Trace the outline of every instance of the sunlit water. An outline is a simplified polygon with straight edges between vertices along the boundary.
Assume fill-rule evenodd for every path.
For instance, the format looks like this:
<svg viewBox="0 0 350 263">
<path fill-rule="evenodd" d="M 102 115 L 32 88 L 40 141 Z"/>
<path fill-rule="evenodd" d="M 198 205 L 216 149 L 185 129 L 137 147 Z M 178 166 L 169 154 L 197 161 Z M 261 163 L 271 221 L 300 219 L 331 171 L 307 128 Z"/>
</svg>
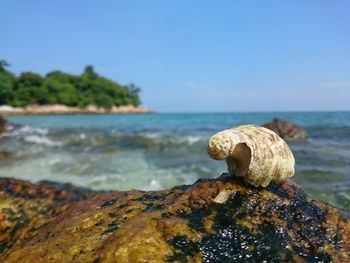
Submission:
<svg viewBox="0 0 350 263">
<path fill-rule="evenodd" d="M 311 137 L 306 141 L 289 143 L 296 157 L 296 176 L 292 178 L 315 197 L 345 210 L 350 210 L 350 112 L 336 112 L 332 113 L 231 113 L 175 114 L 125 115 L 81 115 L 59 116 L 17 116 L 8 118 L 11 122 L 21 125 L 2 136 L 0 140 L 0 151 L 9 151 L 15 154 L 7 160 L 0 161 L 0 176 L 24 179 L 34 181 L 47 180 L 70 183 L 98 190 L 127 190 L 132 188 L 150 190 L 166 188 L 181 184 L 191 184 L 199 178 L 207 178 L 216 177 L 226 170 L 225 162 L 213 161 L 207 156 L 206 147 L 208 138 L 217 131 L 243 124 L 262 124 L 277 117 L 292 121 L 306 129 Z"/>
</svg>

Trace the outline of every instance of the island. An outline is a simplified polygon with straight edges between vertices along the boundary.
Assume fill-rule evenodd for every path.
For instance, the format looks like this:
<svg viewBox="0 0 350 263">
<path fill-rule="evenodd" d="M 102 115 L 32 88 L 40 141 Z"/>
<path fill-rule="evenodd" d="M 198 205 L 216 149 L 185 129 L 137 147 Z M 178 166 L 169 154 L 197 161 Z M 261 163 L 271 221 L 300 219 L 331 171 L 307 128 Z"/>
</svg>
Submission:
<svg viewBox="0 0 350 263">
<path fill-rule="evenodd" d="M 0 114 L 4 115 L 25 114 L 66 114 L 89 113 L 147 113 L 151 110 L 141 106 L 141 102 L 139 94 L 141 90 L 136 84 L 122 85 L 96 73 L 92 65 L 86 66 L 82 74 L 78 75 L 71 74 L 60 71 L 53 71 L 48 73 L 44 76 L 31 72 L 23 72 L 17 76 L 8 70 L 9 64 L 4 60 L 0 60 Z"/>
</svg>

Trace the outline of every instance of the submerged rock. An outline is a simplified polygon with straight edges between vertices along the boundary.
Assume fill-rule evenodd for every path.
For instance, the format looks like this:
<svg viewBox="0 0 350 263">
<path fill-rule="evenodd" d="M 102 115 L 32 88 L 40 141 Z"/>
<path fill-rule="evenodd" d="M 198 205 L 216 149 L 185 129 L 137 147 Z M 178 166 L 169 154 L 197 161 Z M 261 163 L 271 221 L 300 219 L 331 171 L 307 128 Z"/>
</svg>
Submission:
<svg viewBox="0 0 350 263">
<path fill-rule="evenodd" d="M 297 186 L 288 180 L 277 184 L 272 182 L 267 188 L 253 188 L 236 179 L 222 175 L 219 179 L 201 180 L 192 185 L 175 187 L 168 190 L 146 192 L 133 190 L 126 192 L 95 193 L 73 188 L 57 188 L 53 185 L 42 184 L 34 185 L 27 182 L 5 179 L 1 179 L 0 187 L 1 227 L 0 237 L 3 254 L 0 258 L 0 262 L 171 262 L 331 262 L 348 262 L 350 258 L 350 221 L 336 209 L 317 201 L 308 196 Z"/>
<path fill-rule="evenodd" d="M 306 131 L 293 123 L 289 122 L 276 118 L 271 121 L 271 122 L 263 124 L 262 126 L 271 130 L 278 134 L 281 138 L 288 140 L 298 141 L 299 140 L 304 140 L 308 138 L 308 135 Z"/>
</svg>

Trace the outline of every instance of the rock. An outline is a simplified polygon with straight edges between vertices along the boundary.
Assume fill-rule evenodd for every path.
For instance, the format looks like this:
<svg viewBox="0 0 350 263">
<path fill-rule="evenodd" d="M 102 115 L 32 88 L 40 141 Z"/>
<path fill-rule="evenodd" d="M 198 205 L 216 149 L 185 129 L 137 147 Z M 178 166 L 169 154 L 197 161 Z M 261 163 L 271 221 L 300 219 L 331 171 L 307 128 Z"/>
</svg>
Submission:
<svg viewBox="0 0 350 263">
<path fill-rule="evenodd" d="M 0 179 L 1 232 L 0 236 L 2 253 L 0 262 L 184 262 L 350 262 L 350 221 L 336 209 L 315 200 L 305 194 L 300 188 L 290 181 L 277 184 L 273 183 L 266 188 L 253 188 L 236 179 L 224 175 L 217 179 L 201 180 L 190 186 L 180 186 L 167 190 L 146 192 L 133 190 L 126 192 L 95 193 L 69 188 L 63 190 L 52 185 L 42 184 L 34 185 L 27 182 L 4 179 Z"/>
<path fill-rule="evenodd" d="M 92 193 L 90 191 L 72 187 L 71 185 L 57 184 L 42 182 L 37 184 L 33 184 L 25 181 L 5 178 L 0 178 L 0 254 L 12 247 L 14 244 L 18 244 L 34 235 L 40 228 L 53 220 L 55 216 L 67 209 L 69 205 L 74 201 L 85 199 Z M 0 262 L 5 262 L 1 260 Z"/>
<path fill-rule="evenodd" d="M 5 119 L 0 115 L 0 133 L 1 135 L 4 131 L 5 132 L 6 127 L 7 123 Z"/>
<path fill-rule="evenodd" d="M 4 132 L 5 132 L 7 124 L 6 120 L 0 115 L 0 135 Z M 11 153 L 6 151 L 0 151 L 0 161 L 6 159 L 11 156 Z M 1 144 L 1 140 L 0 142 Z"/>
<path fill-rule="evenodd" d="M 276 118 L 271 121 L 271 122 L 263 124 L 262 126 L 271 130 L 277 133 L 281 138 L 292 141 L 304 140 L 308 138 L 308 135 L 305 130 L 290 122 L 285 121 L 277 118 Z"/>
<path fill-rule="evenodd" d="M 12 156 L 12 153 L 7 151 L 0 151 L 0 161 L 3 160 L 4 160 Z"/>
</svg>

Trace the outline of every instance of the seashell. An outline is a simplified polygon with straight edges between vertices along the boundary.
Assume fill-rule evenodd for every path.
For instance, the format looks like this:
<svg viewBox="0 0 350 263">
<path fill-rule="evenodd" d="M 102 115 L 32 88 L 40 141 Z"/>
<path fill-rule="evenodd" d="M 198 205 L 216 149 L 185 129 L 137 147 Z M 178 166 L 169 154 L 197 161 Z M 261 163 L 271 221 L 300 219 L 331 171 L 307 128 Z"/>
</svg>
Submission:
<svg viewBox="0 0 350 263">
<path fill-rule="evenodd" d="M 285 179 L 294 175 L 294 170 L 295 162 L 293 154 L 285 141 L 274 132 L 266 128 L 255 125 L 244 125 L 236 128 L 229 129 L 219 132 L 210 138 L 208 145 L 208 153 L 210 157 L 216 160 L 221 160 L 225 159 L 228 166 L 229 173 L 232 175 L 243 177 L 246 182 L 256 187 L 262 186 L 265 187 L 272 181 L 280 181 Z"/>
</svg>

